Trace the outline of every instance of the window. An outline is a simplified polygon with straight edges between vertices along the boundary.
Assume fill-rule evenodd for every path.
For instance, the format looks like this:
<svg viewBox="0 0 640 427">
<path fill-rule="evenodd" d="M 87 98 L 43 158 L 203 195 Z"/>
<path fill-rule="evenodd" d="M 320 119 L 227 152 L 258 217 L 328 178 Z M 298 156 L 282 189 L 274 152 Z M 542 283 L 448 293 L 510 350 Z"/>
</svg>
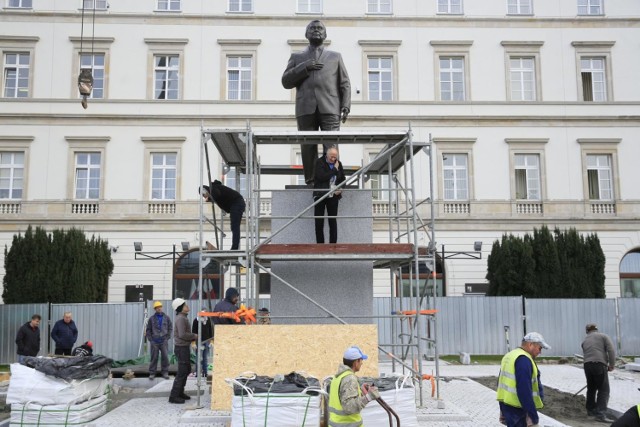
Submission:
<svg viewBox="0 0 640 427">
<path fill-rule="evenodd" d="M 92 73 L 94 80 L 92 93 L 90 97 L 94 99 L 101 99 L 105 97 L 105 54 L 82 54 L 80 57 L 80 69 L 92 69 Z"/>
<path fill-rule="evenodd" d="M 543 41 L 516 41 L 500 41 L 505 51 L 506 83 L 506 96 L 508 101 L 538 101 L 542 100 L 541 81 L 539 73 L 540 67 L 540 50 L 544 43 Z"/>
<path fill-rule="evenodd" d="M 577 75 L 577 100 L 592 102 L 600 102 L 613 101 L 613 86 L 611 69 L 612 61 L 611 51 L 616 41 L 574 41 L 570 43 L 575 47 Z"/>
<path fill-rule="evenodd" d="M 468 154 L 443 153 L 443 174 L 444 200 L 469 200 L 468 179 Z"/>
<path fill-rule="evenodd" d="M 297 0 L 298 13 L 322 13 L 322 0 Z"/>
<path fill-rule="evenodd" d="M 438 0 L 437 13 L 442 14 L 463 14 L 463 9 L 462 0 Z"/>
<path fill-rule="evenodd" d="M 515 154 L 514 159 L 514 168 L 516 191 L 516 200 L 541 200 L 540 167 L 539 155 L 535 154 Z"/>
<path fill-rule="evenodd" d="M 435 62 L 439 68 L 435 82 L 437 98 L 442 101 L 465 101 L 470 100 L 470 84 L 468 72 L 470 49 L 473 43 L 472 41 L 460 40 L 453 41 L 449 40 L 440 41 L 436 40 L 431 40 L 430 45 L 434 48 Z"/>
<path fill-rule="evenodd" d="M 176 100 L 182 98 L 183 78 L 184 73 L 182 68 L 185 61 L 183 61 L 185 45 L 190 41 L 185 38 L 145 38 L 144 41 L 149 46 L 148 57 L 148 68 L 147 72 L 149 76 L 153 75 L 153 79 L 147 79 L 147 95 L 149 99 L 155 99 Z"/>
<path fill-rule="evenodd" d="M 157 3 L 157 10 L 162 11 L 180 11 L 181 9 L 181 0 L 158 0 Z"/>
<path fill-rule="evenodd" d="M 512 15 L 533 15 L 532 4 L 532 0 L 507 0 L 507 14 Z"/>
<path fill-rule="evenodd" d="M 18 53 L 5 53 L 4 58 L 4 97 L 9 98 L 24 98 L 29 96 L 30 64 L 30 54 L 26 52 L 22 52 Z"/>
<path fill-rule="evenodd" d="M 23 195 L 24 165 L 25 153 L 23 152 L 0 152 L 0 199 L 21 199 Z"/>
<path fill-rule="evenodd" d="M 252 100 L 252 56 L 227 56 L 227 100 Z"/>
<path fill-rule="evenodd" d="M 154 55 L 154 99 L 178 99 L 179 93 L 179 55 Z"/>
<path fill-rule="evenodd" d="M 393 91 L 392 78 L 393 72 L 392 65 L 393 57 L 368 57 L 368 99 L 375 101 L 389 101 L 393 99 Z"/>
<path fill-rule="evenodd" d="M 443 101 L 464 101 L 465 97 L 464 58 L 460 57 L 440 57 L 439 63 L 440 65 L 440 99 Z"/>
<path fill-rule="evenodd" d="M 151 153 L 151 199 L 156 200 L 176 200 L 177 160 L 177 153 Z"/>
<path fill-rule="evenodd" d="M 603 0 L 578 0 L 578 15 L 604 15 L 603 8 Z"/>
<path fill-rule="evenodd" d="M 367 13 L 372 14 L 392 14 L 392 0 L 367 0 Z"/>
<path fill-rule="evenodd" d="M 26 8 L 28 9 L 32 8 L 32 0 L 8 0 L 8 8 Z"/>
<path fill-rule="evenodd" d="M 240 101 L 243 100 L 254 100 L 256 96 L 255 68 L 257 65 L 257 48 L 261 43 L 261 39 L 218 39 L 217 42 L 221 46 L 220 73 L 224 78 L 220 79 L 220 95 L 221 99 Z"/>
<path fill-rule="evenodd" d="M 389 178 L 388 174 L 369 174 L 369 184 L 372 191 L 372 197 L 373 201 L 388 201 L 390 193 L 389 190 Z M 369 153 L 369 163 L 373 162 L 378 154 L 376 153 Z"/>
<path fill-rule="evenodd" d="M 229 171 L 225 176 L 224 180 L 226 186 L 235 190 L 239 192 L 246 200 L 247 196 L 246 174 L 241 173 L 235 167 L 231 167 Z M 303 185 L 304 183 L 304 176 L 303 178 Z M 239 184 L 237 182 L 239 177 Z"/>
<path fill-rule="evenodd" d="M 535 64 L 535 58 L 531 57 L 511 57 L 509 61 L 510 73 L 511 101 L 536 101 L 536 87 Z"/>
<path fill-rule="evenodd" d="M 83 0 L 83 7 L 86 11 L 86 9 L 93 10 L 93 9 L 98 10 L 107 10 L 108 7 L 107 0 Z"/>
<path fill-rule="evenodd" d="M 592 155 L 586 155 L 587 165 L 587 174 L 589 197 L 590 200 L 613 200 L 612 172 L 611 159 L 611 155 L 604 154 Z"/>
<path fill-rule="evenodd" d="M 228 9 L 229 12 L 253 12 L 253 0 L 229 0 Z"/>
<path fill-rule="evenodd" d="M 398 93 L 398 64 L 397 59 L 399 46 L 402 44 L 401 40 L 359 40 L 358 43 L 362 49 L 362 81 L 366 82 L 363 95 L 363 99 L 374 101 L 391 101 L 397 99 Z"/>
<path fill-rule="evenodd" d="M 605 58 L 583 57 L 580 60 L 583 100 L 586 101 L 607 101 L 605 62 Z"/>
<path fill-rule="evenodd" d="M 75 154 L 75 199 L 98 199 L 100 195 L 101 163 L 101 153 L 79 152 Z"/>
</svg>

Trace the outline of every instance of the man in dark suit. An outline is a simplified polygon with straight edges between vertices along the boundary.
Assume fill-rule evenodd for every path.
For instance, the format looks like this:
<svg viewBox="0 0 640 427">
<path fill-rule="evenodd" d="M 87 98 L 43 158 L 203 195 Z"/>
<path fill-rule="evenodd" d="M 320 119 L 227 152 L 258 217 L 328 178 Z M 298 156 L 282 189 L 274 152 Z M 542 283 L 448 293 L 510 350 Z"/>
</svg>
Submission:
<svg viewBox="0 0 640 427">
<path fill-rule="evenodd" d="M 282 77 L 282 85 L 287 89 L 296 88 L 296 114 L 298 130 L 305 131 L 314 131 L 319 129 L 323 131 L 340 131 L 340 121 L 345 122 L 350 111 L 351 101 L 351 89 L 348 74 L 340 54 L 323 48 L 323 43 L 327 36 L 324 24 L 317 19 L 309 23 L 306 29 L 306 36 L 310 45 L 303 51 L 292 54 Z M 305 180 L 306 184 L 313 184 L 315 163 L 318 157 L 317 145 L 301 145 L 301 151 Z M 323 154 L 325 154 L 330 145 L 324 147 Z"/>
</svg>

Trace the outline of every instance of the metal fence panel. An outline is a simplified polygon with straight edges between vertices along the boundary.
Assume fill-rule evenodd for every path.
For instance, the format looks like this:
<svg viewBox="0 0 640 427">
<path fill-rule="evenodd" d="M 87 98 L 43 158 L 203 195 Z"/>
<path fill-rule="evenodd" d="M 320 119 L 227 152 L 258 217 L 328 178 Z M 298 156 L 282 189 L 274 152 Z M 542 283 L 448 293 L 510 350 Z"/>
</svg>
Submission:
<svg viewBox="0 0 640 427">
<path fill-rule="evenodd" d="M 436 299 L 437 316 L 437 346 L 440 354 L 456 354 L 463 352 L 479 355 L 505 353 L 507 349 L 507 338 L 504 327 L 508 327 L 511 348 L 517 346 L 522 335 L 522 301 L 520 297 L 501 297 L 461 296 L 459 297 L 440 297 Z"/>
<path fill-rule="evenodd" d="M 23 324 L 31 320 L 31 316 L 35 314 L 40 314 L 42 318 L 40 325 L 40 350 L 39 355 L 46 354 L 48 337 L 47 331 L 48 311 L 48 304 L 20 304 L 0 305 L 0 364 L 7 364 L 17 362 L 17 346 L 15 341 L 18 330 Z"/>
<path fill-rule="evenodd" d="M 507 346 L 504 326 L 509 326 L 511 349 L 518 345 L 523 334 L 522 317 L 522 301 L 520 297 L 499 297 L 493 298 L 464 296 L 466 297 L 441 297 L 436 299 L 436 306 L 438 310 L 436 322 L 437 328 L 437 342 L 439 354 L 457 354 L 462 351 L 474 354 L 501 354 L 506 352 Z M 386 318 L 377 318 L 379 343 L 390 344 L 394 342 L 407 342 L 410 333 L 408 319 L 403 320 Z M 410 309 L 412 301 L 408 298 L 374 298 L 374 316 L 387 316 L 396 311 Z M 425 330 L 420 334 L 423 338 L 432 337 L 429 326 L 425 320 Z M 426 354 L 426 345 L 421 350 Z M 400 348 L 394 350 L 399 353 Z M 384 347 L 388 350 L 392 347 Z"/>
<path fill-rule="evenodd" d="M 623 355 L 631 355 L 636 356 L 640 355 L 640 328 L 637 326 L 640 325 L 640 298 L 618 298 L 620 340 L 621 345 L 620 352 Z"/>
<path fill-rule="evenodd" d="M 587 323 L 596 323 L 600 331 L 608 335 L 617 347 L 616 318 L 616 301 L 612 299 L 526 299 L 525 305 L 526 323 L 527 332 L 535 331 L 541 333 L 552 349 L 542 351 L 545 356 L 571 356 L 575 354 L 582 354 L 581 344 L 585 334 L 585 327 Z"/>
<path fill-rule="evenodd" d="M 52 328 L 56 321 L 62 319 L 64 312 L 70 311 L 78 329 L 78 338 L 76 346 L 90 340 L 94 345 L 94 352 L 116 360 L 125 360 L 137 357 L 142 337 L 144 317 L 144 303 L 94 303 L 90 304 L 52 304 L 51 308 Z M 55 350 L 55 343 L 51 342 L 51 352 Z"/>
</svg>

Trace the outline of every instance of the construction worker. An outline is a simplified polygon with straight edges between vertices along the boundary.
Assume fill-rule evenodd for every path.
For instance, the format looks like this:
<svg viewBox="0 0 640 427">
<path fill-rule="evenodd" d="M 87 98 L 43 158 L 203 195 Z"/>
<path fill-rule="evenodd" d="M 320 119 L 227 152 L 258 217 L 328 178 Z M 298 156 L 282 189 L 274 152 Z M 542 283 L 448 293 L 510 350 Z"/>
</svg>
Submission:
<svg viewBox="0 0 640 427">
<path fill-rule="evenodd" d="M 178 370 L 170 393 L 169 402 L 171 403 L 182 404 L 191 398 L 184 391 L 188 375 L 191 373 L 190 352 L 190 346 L 191 342 L 198 339 L 198 335 L 191 332 L 191 326 L 187 317 L 189 311 L 189 307 L 184 299 L 180 298 L 176 298 L 172 303 L 172 307 L 176 314 L 174 328 L 174 341 L 175 343 L 174 352 L 178 360 Z"/>
<path fill-rule="evenodd" d="M 239 295 L 239 291 L 233 287 L 229 287 L 225 292 L 225 298 L 217 303 L 214 307 L 214 312 L 230 312 L 235 313 L 239 309 L 238 305 Z M 245 323 L 242 321 L 239 323 L 230 318 L 216 317 L 212 319 L 214 324 L 238 324 Z"/>
<path fill-rule="evenodd" d="M 198 331 L 198 322 L 201 322 L 201 340 L 202 344 L 201 351 L 202 349 L 201 366 L 201 376 L 206 377 L 208 369 L 208 358 L 209 350 L 213 336 L 213 324 L 209 317 L 205 316 L 198 316 L 193 320 L 192 327 L 192 332 L 197 335 Z M 202 305 L 202 311 L 208 311 L 209 307 L 206 305 Z M 197 356 L 197 348 L 195 352 Z"/>
<path fill-rule="evenodd" d="M 334 427 L 344 426 L 355 427 L 363 425 L 361 411 L 368 403 L 379 398 L 380 394 L 375 386 L 369 386 L 365 383 L 361 388 L 355 373 L 361 369 L 363 363 L 368 357 L 356 346 L 351 346 L 343 353 L 343 363 L 339 366 L 338 371 L 331 382 L 330 386 L 329 401 L 329 426 Z"/>
<path fill-rule="evenodd" d="M 231 250 L 238 250 L 240 242 L 240 227 L 243 214 L 246 206 L 243 196 L 238 192 L 224 185 L 220 181 L 216 180 L 212 182 L 210 187 L 205 185 L 201 186 L 200 193 L 205 200 L 209 202 L 213 201 L 221 209 L 230 215 L 230 225 L 232 233 L 232 241 Z"/>
<path fill-rule="evenodd" d="M 621 417 L 611 424 L 611 427 L 640 427 L 640 404 L 633 406 L 626 411 Z"/>
<path fill-rule="evenodd" d="M 163 312 L 163 304 L 159 301 L 155 301 L 153 305 L 155 313 L 148 320 L 145 335 L 150 344 L 149 380 L 154 380 L 157 370 L 158 355 L 160 352 L 161 358 L 161 374 L 164 379 L 169 379 L 168 368 L 169 370 L 169 359 L 168 342 L 172 336 L 172 323 L 170 317 Z"/>
<path fill-rule="evenodd" d="M 547 349 L 551 348 L 544 340 L 541 334 L 532 331 L 524 337 L 520 346 L 505 355 L 502 360 L 498 384 L 497 398 L 500 408 L 500 422 L 510 427 L 525 427 L 539 424 L 539 418 L 537 410 L 543 408 L 543 389 L 540 379 L 540 375 L 537 365 L 534 360 L 541 352 L 543 348 Z"/>
<path fill-rule="evenodd" d="M 584 359 L 584 371 L 587 383 L 586 402 L 586 408 L 589 416 L 595 416 L 596 420 L 610 424 L 613 420 L 607 414 L 607 408 L 610 391 L 608 372 L 614 371 L 616 355 L 614 346 L 610 338 L 605 334 L 599 332 L 596 324 L 588 323 L 585 328 L 587 334 L 582 343 Z"/>
</svg>

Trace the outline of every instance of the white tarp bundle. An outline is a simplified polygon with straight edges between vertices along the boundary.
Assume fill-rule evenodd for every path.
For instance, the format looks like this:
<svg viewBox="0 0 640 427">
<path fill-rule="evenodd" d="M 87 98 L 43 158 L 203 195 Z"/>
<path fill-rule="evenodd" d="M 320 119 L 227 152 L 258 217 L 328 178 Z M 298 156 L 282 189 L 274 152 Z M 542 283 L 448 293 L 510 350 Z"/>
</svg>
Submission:
<svg viewBox="0 0 640 427">
<path fill-rule="evenodd" d="M 23 427 L 32 426 L 37 426 L 58 427 L 83 425 L 105 414 L 107 409 L 107 395 L 105 394 L 99 397 L 89 400 L 79 404 L 45 405 L 40 405 L 32 403 L 19 404 L 14 402 L 11 406 L 11 411 L 10 426 L 19 426 Z"/>
<path fill-rule="evenodd" d="M 21 404 L 32 403 L 40 405 L 65 405 L 84 401 L 104 395 L 108 390 L 108 379 L 65 380 L 47 375 L 34 369 L 14 362 L 11 366 L 11 377 L 6 400 L 6 404 Z"/>
<path fill-rule="evenodd" d="M 232 412 L 231 427 L 262 427 L 267 426 L 290 427 L 318 427 L 320 423 L 321 400 L 319 394 L 321 390 L 308 388 L 299 393 L 254 393 L 249 389 L 232 379 L 227 379 L 227 383 L 240 385 L 247 393 L 240 396 L 232 396 Z"/>
<path fill-rule="evenodd" d="M 403 427 L 417 427 L 418 425 L 416 410 L 416 402 L 415 389 L 409 376 L 404 377 L 399 377 L 396 382 L 396 386 L 394 390 L 380 391 L 381 398 L 396 412 L 400 419 L 400 425 Z M 366 427 L 389 427 L 389 420 L 387 412 L 375 401 L 368 404 L 361 412 L 363 423 Z M 396 421 L 392 416 L 394 426 Z"/>
</svg>

